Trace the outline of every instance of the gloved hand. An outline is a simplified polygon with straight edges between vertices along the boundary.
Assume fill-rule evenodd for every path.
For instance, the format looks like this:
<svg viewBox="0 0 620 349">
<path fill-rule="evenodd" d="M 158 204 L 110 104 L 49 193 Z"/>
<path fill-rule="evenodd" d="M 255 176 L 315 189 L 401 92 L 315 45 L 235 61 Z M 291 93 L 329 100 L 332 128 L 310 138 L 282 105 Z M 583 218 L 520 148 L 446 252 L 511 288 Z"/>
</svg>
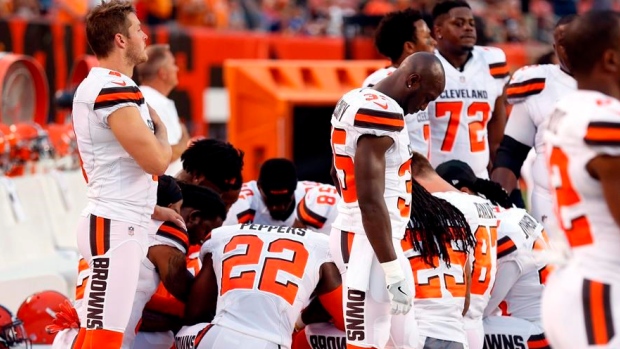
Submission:
<svg viewBox="0 0 620 349">
<path fill-rule="evenodd" d="M 402 314 L 407 314 L 410 310 L 412 306 L 412 293 L 405 279 L 396 282 L 388 285 L 387 288 L 390 299 L 391 307 L 391 314 L 395 315 Z"/>
</svg>

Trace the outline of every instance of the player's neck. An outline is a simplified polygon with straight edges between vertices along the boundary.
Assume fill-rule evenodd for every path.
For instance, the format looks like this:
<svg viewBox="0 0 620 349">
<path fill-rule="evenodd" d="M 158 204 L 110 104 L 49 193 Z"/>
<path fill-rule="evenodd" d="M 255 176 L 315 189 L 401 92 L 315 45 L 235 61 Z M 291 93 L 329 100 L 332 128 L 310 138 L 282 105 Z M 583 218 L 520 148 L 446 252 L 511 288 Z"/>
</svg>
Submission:
<svg viewBox="0 0 620 349">
<path fill-rule="evenodd" d="M 458 52 L 454 51 L 452 52 L 445 48 L 437 46 L 437 49 L 443 58 L 444 57 L 453 67 L 462 72 L 466 63 L 472 56 L 472 51 L 467 51 L 459 50 Z"/>
<path fill-rule="evenodd" d="M 103 68 L 119 72 L 130 78 L 132 78 L 134 65 L 133 64 L 129 64 L 121 57 L 112 53 L 111 55 L 105 58 L 98 58 L 100 68 Z"/>
<path fill-rule="evenodd" d="M 599 92 L 617 99 L 620 99 L 620 86 L 616 83 L 610 78 L 604 77 L 599 79 L 595 74 L 591 74 L 587 76 L 581 76 L 576 78 L 577 82 L 577 86 L 579 90 L 586 90 L 597 91 Z"/>
<path fill-rule="evenodd" d="M 426 175 L 422 177 L 415 177 L 415 180 L 430 193 L 447 192 L 459 192 L 459 190 L 454 187 L 437 175 Z"/>
</svg>

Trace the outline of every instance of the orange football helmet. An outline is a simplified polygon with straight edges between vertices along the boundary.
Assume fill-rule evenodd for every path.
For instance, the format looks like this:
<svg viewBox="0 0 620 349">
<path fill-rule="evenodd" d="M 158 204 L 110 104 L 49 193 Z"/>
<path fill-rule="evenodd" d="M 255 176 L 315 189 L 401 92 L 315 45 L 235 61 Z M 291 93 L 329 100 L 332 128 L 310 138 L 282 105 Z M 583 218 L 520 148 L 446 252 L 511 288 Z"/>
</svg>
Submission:
<svg viewBox="0 0 620 349">
<path fill-rule="evenodd" d="M 57 314 L 61 309 L 61 305 L 69 299 L 57 291 L 42 291 L 29 296 L 21 305 L 18 310 L 17 317 L 23 322 L 23 326 L 31 343 L 36 344 L 44 344 L 51 345 L 56 334 L 51 334 L 46 331 L 46 327 L 52 324 Z"/>
<path fill-rule="evenodd" d="M 0 304 L 0 349 L 5 349 L 21 347 L 24 348 L 31 348 L 31 344 L 27 336 L 22 323 L 19 319 L 15 318 L 11 312 Z"/>
<path fill-rule="evenodd" d="M 48 160 L 53 158 L 53 148 L 49 139 L 48 133 L 39 125 L 35 123 L 18 123 L 10 126 L 11 156 L 13 163 L 12 169 L 7 174 L 7 176 L 19 176 L 25 174 L 27 165 L 43 160 Z"/>
<path fill-rule="evenodd" d="M 47 125 L 46 129 L 55 154 L 59 163 L 56 164 L 63 170 L 69 170 L 78 169 L 80 165 L 79 160 L 79 156 L 77 146 L 77 142 L 72 123 L 62 124 L 51 123 Z"/>
</svg>

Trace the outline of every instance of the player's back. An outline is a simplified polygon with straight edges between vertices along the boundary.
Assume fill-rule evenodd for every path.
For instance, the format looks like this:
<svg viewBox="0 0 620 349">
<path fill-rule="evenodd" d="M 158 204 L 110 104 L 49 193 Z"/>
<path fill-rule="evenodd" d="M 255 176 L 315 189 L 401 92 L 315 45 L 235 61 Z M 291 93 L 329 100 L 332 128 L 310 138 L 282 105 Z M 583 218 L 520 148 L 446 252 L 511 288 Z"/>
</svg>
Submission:
<svg viewBox="0 0 620 349">
<path fill-rule="evenodd" d="M 337 189 L 334 186 L 326 184 L 320 184 L 320 185 L 310 188 L 298 204 L 296 211 L 297 219 L 307 227 L 323 234 L 329 235 L 331 231 L 331 226 L 337 215 L 337 204 L 340 199 Z"/>
<path fill-rule="evenodd" d="M 367 135 L 378 137 L 390 137 L 394 143 L 385 155 L 385 188 L 384 197 L 392 225 L 393 237 L 399 240 L 403 238 L 406 225 L 409 219 L 411 195 L 411 175 L 410 170 L 411 156 L 407 131 L 404 120 L 403 111 L 396 101 L 378 91 L 368 88 L 353 90 L 344 95 L 338 103 L 332 116 L 332 130 L 331 141 L 334 154 L 334 166 L 338 176 L 342 197 L 338 204 L 338 215 L 332 226 L 343 231 L 363 233 L 360 210 L 356 190 L 354 162 L 358 141 L 362 136 Z"/>
<path fill-rule="evenodd" d="M 505 55 L 501 49 L 476 46 L 472 52 L 472 56 L 465 65 L 463 71 L 456 69 L 436 50 L 436 54 L 445 69 L 446 83 L 443 93 L 433 102 L 429 103 L 427 110 L 429 115 L 430 125 L 430 161 L 434 167 L 449 160 L 457 159 L 467 162 L 472 168 L 477 176 L 481 178 L 488 178 L 487 168 L 490 158 L 487 131 L 487 124 L 492 116 L 497 98 L 502 95 L 508 73 Z"/>
<path fill-rule="evenodd" d="M 545 287 L 546 278 L 551 269 L 547 262 L 549 247 L 547 237 L 542 225 L 529 215 L 525 210 L 518 208 L 499 209 L 497 216 L 500 221 L 497 236 L 498 240 L 497 245 L 498 273 L 501 273 L 502 263 L 512 262 L 516 263 L 520 271 L 521 275 L 510 289 L 503 300 L 496 300 L 505 302 L 505 311 L 512 316 L 534 322 L 540 322 L 540 310 L 542 294 Z M 493 291 L 491 297 L 494 298 Z"/>
<path fill-rule="evenodd" d="M 560 65 L 547 64 L 543 65 L 534 65 L 522 67 L 514 73 L 506 90 L 506 95 L 509 103 L 515 106 L 506 127 L 505 134 L 526 145 L 534 148 L 537 155 L 533 165 L 533 179 L 537 190 L 542 190 L 548 192 L 548 174 L 545 162 L 543 138 L 544 130 L 543 124 L 552 113 L 556 102 L 577 89 L 576 82 L 571 76 L 561 70 Z M 515 120 L 518 118 L 525 118 L 530 120 Z M 530 125 L 524 128 L 523 125 Z"/>
<path fill-rule="evenodd" d="M 469 251 L 465 250 L 463 241 L 453 241 L 445 247 L 449 254 L 450 260 L 450 266 L 443 260 L 437 257 L 432 258 L 434 267 L 426 263 L 421 252 L 424 248 L 424 243 L 420 241 L 420 250 L 415 248 L 408 233 L 402 245 L 405 255 L 409 260 L 414 275 L 415 291 L 415 314 L 420 335 L 432 338 L 461 343 L 467 343 L 462 315 L 464 307 L 466 292 L 465 268 Z M 411 223 L 408 229 L 412 228 Z"/>
<path fill-rule="evenodd" d="M 219 292 L 216 315 L 211 324 L 218 325 L 289 348 L 295 322 L 300 312 L 307 304 L 319 281 L 319 270 L 324 263 L 331 261 L 328 250 L 328 237 L 305 229 L 252 224 L 241 224 L 218 228 L 212 232 L 211 237 L 201 248 L 201 258 L 208 253 L 212 254 L 214 272 L 218 280 Z"/>
<path fill-rule="evenodd" d="M 547 145 L 546 151 L 554 194 L 558 220 L 573 251 L 573 257 L 588 276 L 604 279 L 620 278 L 617 266 L 620 262 L 620 229 L 609 209 L 601 183 L 590 174 L 587 168 L 590 161 L 598 156 L 620 156 L 620 139 L 617 134 L 620 127 L 620 101 L 598 92 L 580 90 L 559 101 L 547 124 L 545 138 Z"/>
<path fill-rule="evenodd" d="M 470 226 L 471 231 L 477 241 L 474 247 L 471 276 L 472 283 L 470 289 L 470 304 L 465 317 L 469 320 L 478 321 L 482 320 L 483 313 L 488 303 L 491 290 L 494 284 L 497 262 L 497 233 L 498 221 L 493 208 L 490 202 L 478 196 L 466 194 L 458 192 L 445 192 L 432 194 L 447 201 L 462 212 Z"/>
<path fill-rule="evenodd" d="M 131 156 L 125 151 L 112 132 L 108 124 L 108 116 L 122 107 L 135 107 L 151 130 L 155 130 L 146 104 L 138 87 L 130 78 L 115 71 L 97 67 L 92 69 L 76 90 L 73 105 L 73 123 L 83 172 L 88 185 L 88 193 L 89 203 L 84 213 L 146 226 L 148 225 L 156 200 L 157 180 L 145 172 Z"/>
<path fill-rule="evenodd" d="M 292 226 L 296 216 L 295 211 L 291 212 L 290 216 L 283 221 L 272 218 L 268 209 L 264 202 L 258 186 L 257 181 L 253 180 L 243 184 L 241 190 L 238 200 L 231 206 L 223 225 L 230 225 L 246 223 L 252 223 L 268 225 L 275 225 Z M 302 200 L 308 190 L 321 184 L 310 181 L 299 181 L 294 192 L 295 200 L 294 206 Z"/>
</svg>

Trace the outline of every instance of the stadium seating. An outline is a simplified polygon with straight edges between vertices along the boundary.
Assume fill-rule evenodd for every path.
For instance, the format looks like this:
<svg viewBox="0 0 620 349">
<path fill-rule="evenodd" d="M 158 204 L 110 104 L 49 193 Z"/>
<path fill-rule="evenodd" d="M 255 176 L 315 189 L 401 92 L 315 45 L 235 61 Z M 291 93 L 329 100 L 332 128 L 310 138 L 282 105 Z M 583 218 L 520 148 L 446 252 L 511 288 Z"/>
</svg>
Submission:
<svg viewBox="0 0 620 349">
<path fill-rule="evenodd" d="M 2 249 L 0 256 L 0 298 L 5 306 L 15 311 L 25 296 L 44 289 L 54 289 L 72 298 L 76 282 L 78 257 L 77 248 L 76 227 L 80 212 L 86 206 L 86 185 L 80 171 L 55 172 L 12 178 L 0 177 L 0 245 Z"/>
</svg>

